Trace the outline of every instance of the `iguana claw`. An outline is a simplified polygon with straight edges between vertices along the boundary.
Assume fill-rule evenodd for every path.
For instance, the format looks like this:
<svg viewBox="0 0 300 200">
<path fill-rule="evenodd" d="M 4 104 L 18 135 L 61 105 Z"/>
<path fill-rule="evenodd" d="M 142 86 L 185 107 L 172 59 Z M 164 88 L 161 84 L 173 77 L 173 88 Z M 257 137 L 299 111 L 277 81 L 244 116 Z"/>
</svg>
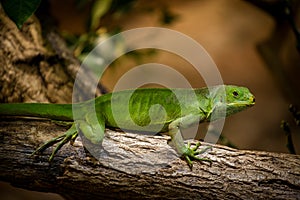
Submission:
<svg viewBox="0 0 300 200">
<path fill-rule="evenodd" d="M 211 164 L 212 162 L 213 161 L 207 158 L 202 158 L 195 156 L 201 154 L 207 151 L 207 150 L 212 148 L 213 147 L 209 146 L 198 151 L 198 149 L 201 145 L 200 141 L 199 143 L 198 141 L 194 148 L 191 148 L 191 144 L 189 143 L 188 143 L 186 151 L 183 154 L 183 155 L 187 162 L 191 170 L 193 165 L 192 160 L 201 161 L 209 162 Z"/>
<path fill-rule="evenodd" d="M 74 142 L 74 141 L 78 135 L 77 130 L 75 124 L 73 124 L 70 129 L 63 134 L 48 141 L 41 146 L 36 149 L 31 155 L 32 156 L 38 153 L 40 153 L 47 149 L 48 147 L 52 146 L 57 143 L 58 143 L 57 145 L 52 152 L 49 158 L 49 162 L 51 162 L 58 151 L 63 145 L 70 141 L 70 142 Z"/>
</svg>

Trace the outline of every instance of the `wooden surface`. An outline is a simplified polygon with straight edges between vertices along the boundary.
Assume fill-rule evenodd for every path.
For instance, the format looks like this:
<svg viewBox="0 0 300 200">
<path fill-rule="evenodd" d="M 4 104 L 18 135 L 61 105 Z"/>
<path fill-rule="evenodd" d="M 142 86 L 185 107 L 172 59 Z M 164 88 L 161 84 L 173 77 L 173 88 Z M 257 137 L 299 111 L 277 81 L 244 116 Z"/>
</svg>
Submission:
<svg viewBox="0 0 300 200">
<path fill-rule="evenodd" d="M 50 164 L 47 160 L 52 149 L 48 149 L 44 154 L 30 157 L 34 149 L 47 140 L 64 132 L 66 128 L 44 120 L 1 118 L 0 125 L 0 137 L 1 141 L 0 158 L 0 180 L 8 182 L 15 186 L 32 190 L 51 192 L 61 194 L 69 199 L 94 198 L 127 199 L 197 199 L 201 198 L 222 199 L 300 199 L 300 155 L 295 155 L 253 151 L 245 151 L 233 149 L 224 146 L 214 145 L 212 149 L 201 156 L 209 158 L 214 162 L 211 166 L 207 163 L 195 162 L 192 172 L 183 159 L 178 158 L 175 152 L 167 143 L 168 136 L 153 136 L 119 132 L 108 130 L 103 145 L 105 151 L 101 151 L 99 160 L 92 157 L 88 151 L 84 150 L 81 140 L 77 139 L 73 146 L 66 144 Z"/>
</svg>

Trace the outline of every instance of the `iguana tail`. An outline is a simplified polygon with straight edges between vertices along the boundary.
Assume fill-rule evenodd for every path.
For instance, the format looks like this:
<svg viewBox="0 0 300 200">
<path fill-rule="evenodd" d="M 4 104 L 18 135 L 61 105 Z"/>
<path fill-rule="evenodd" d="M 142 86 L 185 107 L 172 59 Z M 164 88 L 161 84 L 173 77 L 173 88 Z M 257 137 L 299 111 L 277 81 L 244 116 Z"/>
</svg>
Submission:
<svg viewBox="0 0 300 200">
<path fill-rule="evenodd" d="M 73 119 L 72 108 L 72 104 L 58 104 L 36 103 L 6 103 L 4 104 L 0 104 L 0 116 L 26 116 L 31 117 L 46 118 L 56 120 L 72 121 Z"/>
</svg>

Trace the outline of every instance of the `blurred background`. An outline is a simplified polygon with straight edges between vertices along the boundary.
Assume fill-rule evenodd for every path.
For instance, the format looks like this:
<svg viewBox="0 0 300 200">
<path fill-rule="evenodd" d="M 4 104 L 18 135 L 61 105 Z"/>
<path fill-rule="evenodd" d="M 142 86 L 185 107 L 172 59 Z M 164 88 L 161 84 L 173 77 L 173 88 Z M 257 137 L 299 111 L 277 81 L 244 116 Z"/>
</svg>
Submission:
<svg viewBox="0 0 300 200">
<path fill-rule="evenodd" d="M 299 27 L 299 1 L 260 0 L 247 1 L 235 0 L 177 0 L 169 1 L 155 0 L 151 1 L 141 0 L 120 1 L 58 0 L 48 0 L 50 12 L 55 21 L 58 30 L 65 38 L 70 48 L 78 58 L 82 60 L 98 41 L 118 32 L 135 28 L 152 26 L 157 27 L 164 27 L 181 32 L 192 38 L 204 47 L 216 64 L 221 74 L 225 84 L 239 85 L 248 87 L 256 97 L 256 105 L 244 112 L 237 114 L 226 119 L 225 126 L 222 133 L 233 145 L 240 149 L 258 150 L 289 153 L 287 146 L 287 133 L 281 127 L 282 120 L 288 122 L 296 153 L 300 154 L 300 131 L 292 114 L 289 110 L 289 104 L 300 106 L 300 86 L 299 82 L 300 66 L 299 42 L 293 28 L 293 24 Z M 106 71 L 101 81 L 108 91 L 112 91 L 119 78 L 129 70 L 138 65 L 152 62 L 164 64 L 177 70 L 184 75 L 193 87 L 204 87 L 205 85 L 200 75 L 196 73 L 191 64 L 178 56 L 167 52 L 161 51 L 142 50 L 123 56 L 114 62 Z M 2 196 L 12 199 L 45 199 L 46 197 L 22 191 L 20 196 L 10 197 L 11 192 L 6 193 L 3 189 Z M 51 195 L 48 199 L 59 198 Z M 3 183 L 0 187 L 8 185 Z M 164 78 L 169 78 L 167 73 Z M 197 138 L 201 140 L 201 134 Z M 295 110 L 294 115 L 298 115 Z"/>
</svg>

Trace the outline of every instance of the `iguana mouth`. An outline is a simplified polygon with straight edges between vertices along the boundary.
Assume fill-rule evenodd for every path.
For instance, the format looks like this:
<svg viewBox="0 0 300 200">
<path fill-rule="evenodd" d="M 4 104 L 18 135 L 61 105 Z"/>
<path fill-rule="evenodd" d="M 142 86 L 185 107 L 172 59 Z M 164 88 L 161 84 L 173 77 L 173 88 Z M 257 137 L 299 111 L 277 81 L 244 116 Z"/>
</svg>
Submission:
<svg viewBox="0 0 300 200">
<path fill-rule="evenodd" d="M 249 97 L 249 101 L 241 101 L 230 103 L 228 104 L 230 105 L 241 106 L 245 106 L 250 107 L 254 105 L 255 105 L 255 98 L 256 97 L 253 96 Z"/>
<path fill-rule="evenodd" d="M 255 98 L 254 96 L 249 98 L 251 100 L 249 101 L 241 101 L 230 103 L 227 105 L 232 106 L 243 106 L 250 107 L 254 105 L 255 105 Z"/>
</svg>

